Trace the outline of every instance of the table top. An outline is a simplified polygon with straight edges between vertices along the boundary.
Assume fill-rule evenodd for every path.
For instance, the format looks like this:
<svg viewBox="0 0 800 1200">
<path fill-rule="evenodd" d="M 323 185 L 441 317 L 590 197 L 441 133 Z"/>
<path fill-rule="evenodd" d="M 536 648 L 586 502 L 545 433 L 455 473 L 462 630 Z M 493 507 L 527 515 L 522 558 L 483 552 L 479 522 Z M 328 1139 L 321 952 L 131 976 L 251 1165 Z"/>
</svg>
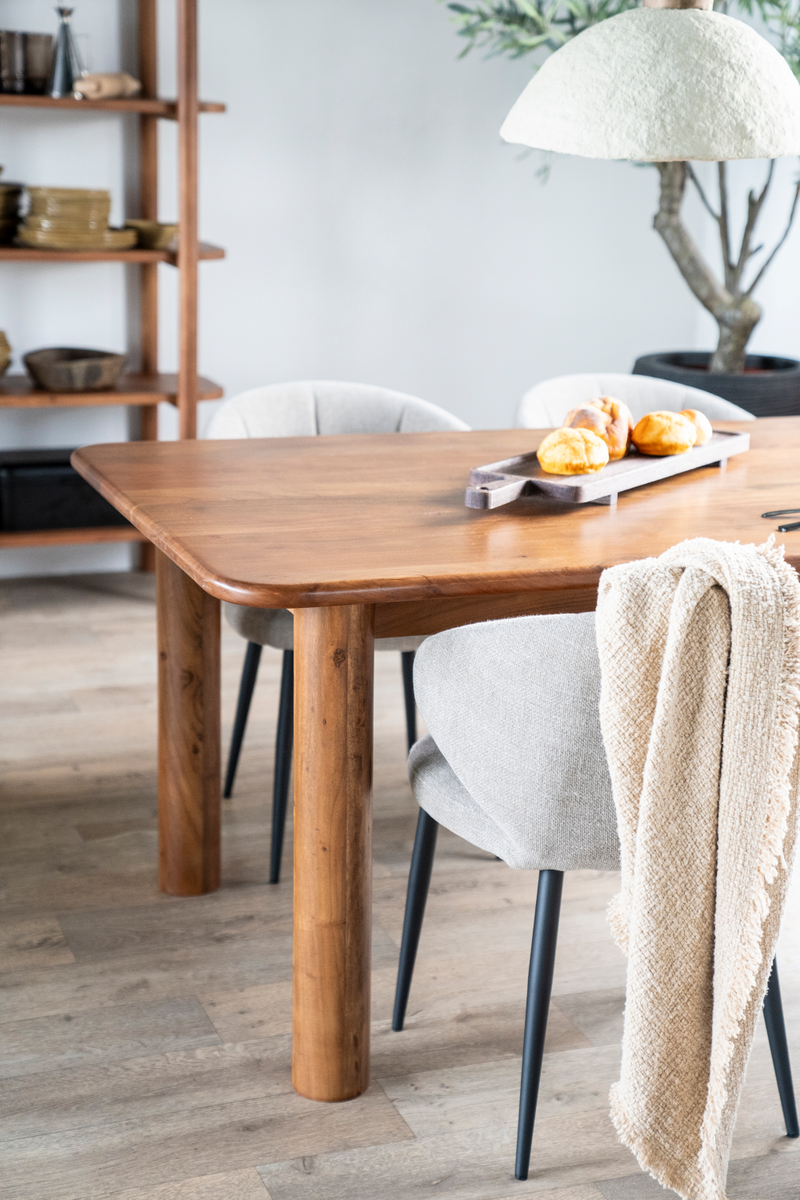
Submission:
<svg viewBox="0 0 800 1200">
<path fill-rule="evenodd" d="M 536 449 L 546 431 L 515 430 L 111 444 L 86 447 L 72 458 L 78 472 L 207 592 L 225 601 L 261 607 L 294 607 L 412 600 L 594 585 L 605 566 L 658 554 L 683 539 L 696 536 L 761 543 L 779 522 L 760 518 L 762 511 L 800 507 L 800 416 L 714 425 L 751 433 L 751 450 L 730 460 L 727 470 L 706 467 L 622 494 L 616 507 L 565 504 L 534 496 L 491 511 L 466 509 L 463 496 L 471 468 Z M 800 569 L 800 533 L 777 534 L 792 565 Z"/>
</svg>

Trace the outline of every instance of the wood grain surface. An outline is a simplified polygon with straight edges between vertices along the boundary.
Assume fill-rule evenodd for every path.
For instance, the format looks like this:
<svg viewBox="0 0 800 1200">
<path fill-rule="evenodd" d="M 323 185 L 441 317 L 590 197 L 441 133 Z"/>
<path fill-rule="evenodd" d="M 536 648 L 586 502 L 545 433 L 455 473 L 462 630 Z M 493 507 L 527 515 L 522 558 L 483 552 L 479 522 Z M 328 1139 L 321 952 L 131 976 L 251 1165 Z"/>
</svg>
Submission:
<svg viewBox="0 0 800 1200">
<path fill-rule="evenodd" d="M 156 554 L 158 609 L 159 717 L 159 879 L 162 890 L 171 895 L 198 895 L 218 888 L 220 879 L 220 713 L 219 652 L 220 622 L 219 603 L 202 590 L 166 557 Z"/>
<path fill-rule="evenodd" d="M 303 609 L 295 617 L 294 961 L 293 980 L 293 1084 L 300 1094 L 314 1100 L 341 1101 L 360 1095 L 369 1085 L 370 985 L 372 833 L 373 607 L 361 605 Z"/>
<path fill-rule="evenodd" d="M 718 425 L 751 433 L 752 449 L 732 460 L 725 472 L 709 467 L 624 494 L 616 507 L 563 505 L 543 498 L 524 499 L 494 512 L 469 511 L 462 501 L 471 466 L 535 449 L 544 432 L 520 430 L 152 444 L 104 445 L 79 450 L 73 460 L 79 472 L 209 593 L 240 604 L 297 608 L 324 604 L 396 602 L 596 585 L 603 567 L 655 554 L 690 536 L 762 542 L 778 523 L 761 520 L 763 510 L 800 507 L 800 416 Z M 789 562 L 800 567 L 800 531 L 783 536 Z"/>
</svg>

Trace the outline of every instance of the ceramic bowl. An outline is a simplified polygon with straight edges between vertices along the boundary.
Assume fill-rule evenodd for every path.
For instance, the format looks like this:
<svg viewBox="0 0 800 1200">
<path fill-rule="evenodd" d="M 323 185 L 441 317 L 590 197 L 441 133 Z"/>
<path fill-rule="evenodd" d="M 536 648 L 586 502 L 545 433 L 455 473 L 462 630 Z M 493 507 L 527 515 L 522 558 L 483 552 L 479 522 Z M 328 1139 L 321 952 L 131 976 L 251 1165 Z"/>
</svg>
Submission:
<svg viewBox="0 0 800 1200">
<path fill-rule="evenodd" d="M 168 224 L 146 219 L 128 219 L 125 226 L 136 230 L 138 237 L 138 245 L 144 248 L 168 250 L 177 247 L 178 224 Z"/>
<path fill-rule="evenodd" d="M 26 367 L 38 386 L 48 391 L 59 392 L 78 392 L 113 389 L 124 364 L 124 355 L 89 349 L 59 347 L 42 349 L 25 355 L 24 360 Z"/>
<path fill-rule="evenodd" d="M 82 204 L 74 204 L 58 201 L 32 201 L 28 210 L 30 215 L 61 217 L 76 220 L 108 219 L 110 212 L 110 202 L 102 202 Z"/>
<path fill-rule="evenodd" d="M 131 249 L 136 246 L 136 234 L 135 230 L 119 229 L 88 229 L 82 232 L 34 229 L 23 225 L 17 230 L 17 238 L 23 245 L 34 248 L 62 250 L 104 250 L 113 251 Z"/>
<path fill-rule="evenodd" d="M 110 200 L 110 192 L 106 189 L 87 189 L 29 186 L 27 189 L 32 198 L 45 198 L 65 202 L 75 201 L 94 202 L 105 200 Z"/>
<path fill-rule="evenodd" d="M 29 229 L 42 230 L 69 233 L 86 233 L 91 231 L 108 229 L 107 218 L 80 219 L 70 216 L 44 216 L 29 213 L 25 220 L 25 227 Z"/>
</svg>

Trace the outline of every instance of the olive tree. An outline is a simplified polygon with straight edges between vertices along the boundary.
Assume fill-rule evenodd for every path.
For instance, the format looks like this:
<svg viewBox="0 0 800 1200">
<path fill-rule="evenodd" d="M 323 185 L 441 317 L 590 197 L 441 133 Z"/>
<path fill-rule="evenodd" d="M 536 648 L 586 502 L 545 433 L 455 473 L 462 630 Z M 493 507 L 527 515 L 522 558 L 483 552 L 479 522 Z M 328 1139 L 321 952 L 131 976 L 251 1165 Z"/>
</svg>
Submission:
<svg viewBox="0 0 800 1200">
<path fill-rule="evenodd" d="M 718 323 L 719 340 L 709 366 L 712 372 L 743 373 L 748 341 L 762 313 L 752 295 L 789 234 L 800 198 L 800 179 L 796 181 L 784 232 L 771 251 L 757 242 L 756 227 L 774 181 L 774 161 L 769 163 L 761 190 L 749 192 L 742 236 L 736 249 L 732 243 L 729 179 L 726 162 L 717 163 L 717 204 L 712 203 L 690 162 L 656 162 L 660 178 L 660 199 L 653 223 L 692 292 Z M 449 3 L 460 36 L 467 40 L 462 55 L 479 46 L 492 55 L 506 54 L 515 59 L 538 51 L 539 60 L 594 24 L 637 6 L 637 0 L 475 0 L 471 3 Z M 795 75 L 800 80 L 800 0 L 735 0 L 739 9 L 748 15 L 757 14 Z M 716 273 L 703 255 L 681 216 L 682 205 L 688 186 L 695 188 L 703 204 L 718 226 L 722 264 L 721 274 Z M 727 5 L 714 5 L 727 12 Z"/>
</svg>

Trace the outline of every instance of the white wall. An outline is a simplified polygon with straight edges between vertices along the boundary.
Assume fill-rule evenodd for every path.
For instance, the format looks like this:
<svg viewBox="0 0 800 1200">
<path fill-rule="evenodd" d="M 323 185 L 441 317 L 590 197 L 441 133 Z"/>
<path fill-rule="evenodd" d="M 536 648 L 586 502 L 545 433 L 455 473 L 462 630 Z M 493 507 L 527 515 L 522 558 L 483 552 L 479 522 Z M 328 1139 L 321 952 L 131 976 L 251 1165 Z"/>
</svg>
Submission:
<svg viewBox="0 0 800 1200">
<path fill-rule="evenodd" d="M 480 428 L 511 425 L 521 392 L 537 380 L 574 370 L 629 370 L 638 353 L 708 343 L 696 306 L 651 225 L 658 181 L 654 169 L 575 159 L 554 160 L 547 185 L 535 178 L 540 159 L 500 143 L 498 126 L 531 73 L 524 61 L 457 59 L 460 46 L 443 5 L 425 0 L 201 0 L 201 93 L 228 103 L 227 115 L 201 117 L 201 236 L 227 247 L 227 261 L 201 265 L 201 370 L 233 393 L 261 383 L 297 378 L 342 378 L 379 383 L 427 397 Z M 134 269 L 114 264 L 4 266 L 0 274 L 0 322 L 16 351 L 70 342 L 121 350 L 136 345 L 124 322 L 125 302 L 135 294 Z M 127 159 L 120 148 L 117 115 L 2 110 L 0 153 L 6 176 L 32 183 L 112 188 L 115 218 L 134 214 L 135 123 L 129 124 Z M 117 409 L 0 414 L 0 441 L 4 446 L 69 445 L 127 437 L 129 415 Z M 89 33 L 92 69 L 134 67 L 133 0 L 81 0 L 73 20 L 78 33 Z M 0 574 L 123 568 L 131 553 L 125 547 L 87 547 L 58 550 L 1 552 Z M 49 0 L 0 0 L 0 25 L 51 30 L 55 20 Z M 162 267 L 162 369 L 176 366 L 175 271 Z M 174 95 L 174 7 L 161 0 L 161 94 Z M 174 126 L 162 122 L 162 219 L 175 218 Z M 775 302 L 758 338 L 774 339 L 773 349 L 797 350 Z M 796 247 L 786 252 L 773 286 L 793 295 Z M 702 237 L 704 217 L 692 198 L 689 219 Z M 163 436 L 175 430 L 170 409 L 161 416 Z"/>
</svg>

